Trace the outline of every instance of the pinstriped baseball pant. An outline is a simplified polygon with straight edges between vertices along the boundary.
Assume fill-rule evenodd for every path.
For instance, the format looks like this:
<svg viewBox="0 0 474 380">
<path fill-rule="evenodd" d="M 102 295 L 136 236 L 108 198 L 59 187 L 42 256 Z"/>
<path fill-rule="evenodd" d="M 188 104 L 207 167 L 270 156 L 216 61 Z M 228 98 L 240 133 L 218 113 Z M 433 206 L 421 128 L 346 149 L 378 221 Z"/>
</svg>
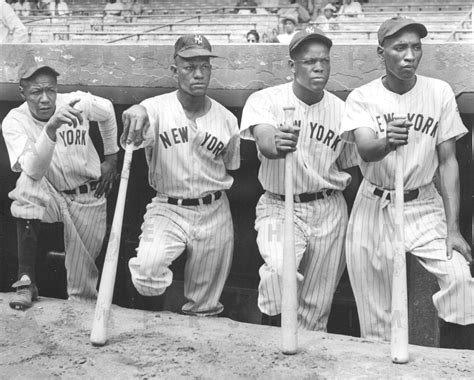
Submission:
<svg viewBox="0 0 474 380">
<path fill-rule="evenodd" d="M 219 301 L 224 285 L 230 270 L 234 240 L 232 220 L 227 197 L 224 192 L 222 197 L 218 200 L 206 205 L 192 206 L 183 206 L 168 204 L 164 196 L 156 196 L 147 207 L 136 257 L 130 259 L 129 266 L 133 283 L 139 293 L 146 296 L 154 296 L 163 294 L 172 281 L 173 275 L 169 267 L 173 261 L 185 251 L 188 253 L 184 271 L 184 293 L 187 303 L 182 307 L 182 311 L 188 314 L 205 316 L 219 314 L 224 308 Z"/>
<path fill-rule="evenodd" d="M 391 201 L 373 194 L 374 186 L 364 179 L 361 185 L 349 221 L 346 244 L 348 270 L 357 305 L 361 328 L 361 335 L 366 338 L 390 340 L 390 333 L 393 256 L 395 206 Z M 467 262 L 460 253 L 454 251 L 452 260 L 446 260 L 446 227 L 445 214 L 442 199 L 432 183 L 419 189 L 420 193 L 417 199 L 405 203 L 404 208 L 405 236 L 405 250 L 415 255 L 423 267 L 437 277 L 440 290 L 433 295 L 433 301 L 440 318 L 448 322 L 464 325 L 474 323 L 474 280 L 471 276 Z M 393 190 L 390 199 L 395 199 Z"/>
<path fill-rule="evenodd" d="M 295 228 L 295 249 L 298 271 L 297 275 L 298 291 L 298 316 L 299 326 L 306 329 L 325 331 L 326 329 L 334 292 L 345 266 L 343 252 L 344 240 L 347 223 L 347 209 L 345 201 L 341 192 L 337 191 L 331 195 L 311 202 L 294 204 Z M 256 211 L 257 216 L 255 227 L 258 233 L 257 240 L 260 253 L 265 262 L 259 270 L 260 278 L 258 301 L 258 305 L 263 314 L 274 315 L 281 313 L 281 290 L 283 254 L 284 208 L 285 202 L 266 192 L 260 199 Z"/>
<path fill-rule="evenodd" d="M 70 195 L 57 191 L 46 178 L 36 181 L 22 172 L 14 189 L 8 196 L 14 200 L 11 207 L 12 215 L 17 218 L 28 219 L 38 219 L 47 223 L 62 222 L 64 226 L 65 262 L 67 273 L 67 290 L 69 299 L 84 300 L 97 298 L 97 288 L 98 272 L 95 261 L 100 252 L 106 232 L 106 199 L 102 197 L 98 199 L 94 197 L 93 192 L 76 195 Z"/>
</svg>

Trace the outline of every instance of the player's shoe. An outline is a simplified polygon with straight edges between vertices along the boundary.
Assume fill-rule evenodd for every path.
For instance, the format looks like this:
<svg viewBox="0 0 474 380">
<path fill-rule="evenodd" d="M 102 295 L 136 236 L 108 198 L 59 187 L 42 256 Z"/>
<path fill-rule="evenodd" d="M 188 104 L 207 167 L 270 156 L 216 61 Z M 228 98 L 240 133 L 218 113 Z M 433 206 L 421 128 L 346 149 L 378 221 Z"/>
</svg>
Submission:
<svg viewBox="0 0 474 380">
<path fill-rule="evenodd" d="M 33 301 L 37 300 L 38 296 L 38 290 L 35 284 L 34 284 L 29 280 L 19 280 L 11 286 L 16 289 L 16 293 L 11 299 L 9 303 L 10 307 L 14 309 L 20 310 L 24 310 L 31 307 Z"/>
</svg>

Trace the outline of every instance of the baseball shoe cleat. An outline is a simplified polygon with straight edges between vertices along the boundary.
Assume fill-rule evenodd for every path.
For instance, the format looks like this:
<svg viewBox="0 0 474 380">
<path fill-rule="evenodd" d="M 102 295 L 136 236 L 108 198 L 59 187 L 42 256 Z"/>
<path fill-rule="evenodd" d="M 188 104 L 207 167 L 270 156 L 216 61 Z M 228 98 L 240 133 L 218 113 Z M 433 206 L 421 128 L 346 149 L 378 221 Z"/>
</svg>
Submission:
<svg viewBox="0 0 474 380">
<path fill-rule="evenodd" d="M 31 283 L 28 279 L 27 281 L 18 281 L 11 286 L 16 289 L 16 293 L 9 302 L 10 307 L 17 310 L 25 310 L 31 307 L 33 301 L 37 300 L 38 296 L 38 290 L 35 284 Z"/>
</svg>

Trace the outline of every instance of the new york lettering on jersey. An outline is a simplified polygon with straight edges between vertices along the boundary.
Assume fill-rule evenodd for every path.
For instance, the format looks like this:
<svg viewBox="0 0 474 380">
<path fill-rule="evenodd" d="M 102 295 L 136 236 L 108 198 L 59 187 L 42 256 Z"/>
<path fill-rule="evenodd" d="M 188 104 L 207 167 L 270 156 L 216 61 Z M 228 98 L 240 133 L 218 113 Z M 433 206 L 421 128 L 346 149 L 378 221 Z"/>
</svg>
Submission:
<svg viewBox="0 0 474 380">
<path fill-rule="evenodd" d="M 343 168 L 354 166 L 339 160 L 347 144 L 342 139 L 340 135 L 340 119 L 344 103 L 332 94 L 325 92 L 321 102 L 310 106 L 302 102 L 294 96 L 291 82 L 259 91 L 251 95 L 246 103 L 243 114 L 241 126 L 241 136 L 245 139 L 252 139 L 251 126 L 258 124 L 269 124 L 278 128 L 284 121 L 284 107 L 290 105 L 295 107 L 294 118 L 294 125 L 300 128 L 297 148 L 294 154 L 295 159 L 294 182 L 295 192 L 299 193 L 316 192 L 327 188 L 340 190 L 344 189 L 350 178 L 348 174 L 338 169 L 339 165 Z M 270 160 L 261 155 L 260 159 L 262 163 L 259 178 L 264 188 L 273 193 L 282 194 L 284 190 L 283 177 L 272 174 L 283 170 L 284 160 Z M 354 153 L 352 162 L 356 165 L 356 157 Z"/>
<path fill-rule="evenodd" d="M 189 135 L 190 135 L 188 126 L 183 126 L 185 127 L 172 128 L 166 131 L 159 132 L 159 136 L 160 142 L 162 147 L 166 149 L 178 144 L 185 144 L 189 142 Z M 205 131 L 204 134 L 200 133 L 197 134 L 197 138 L 199 138 L 200 146 L 206 149 L 210 152 L 216 157 L 224 151 L 225 145 L 220 139 L 207 131 Z"/>
<path fill-rule="evenodd" d="M 407 119 L 412 125 L 411 130 L 424 134 L 436 139 L 439 124 L 439 120 L 432 116 L 426 115 L 420 113 L 408 112 L 407 115 Z M 378 134 L 379 132 L 385 134 L 387 125 L 394 119 L 394 112 L 376 115 L 375 118 L 377 123 L 378 129 L 376 132 Z"/>
</svg>

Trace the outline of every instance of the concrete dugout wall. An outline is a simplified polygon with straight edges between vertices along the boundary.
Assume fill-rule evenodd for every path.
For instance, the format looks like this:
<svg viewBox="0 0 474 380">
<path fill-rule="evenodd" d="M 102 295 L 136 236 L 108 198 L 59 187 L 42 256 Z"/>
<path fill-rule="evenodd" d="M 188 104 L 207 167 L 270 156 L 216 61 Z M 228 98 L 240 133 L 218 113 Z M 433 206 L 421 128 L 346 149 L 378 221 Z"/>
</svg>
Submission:
<svg viewBox="0 0 474 380">
<path fill-rule="evenodd" d="M 173 52 L 172 46 L 119 45 L 69 45 L 43 44 L 39 45 L 2 45 L 0 52 L 0 120 L 21 101 L 18 91 L 17 74 L 20 63 L 28 55 L 48 61 L 62 74 L 59 78 L 60 91 L 84 90 L 111 99 L 115 105 L 120 128 L 120 115 L 125 108 L 148 97 L 171 91 L 176 87 L 169 68 Z M 259 266 L 261 261 L 255 241 L 254 222 L 254 208 L 261 191 L 257 178 L 258 163 L 253 143 L 242 142 L 242 167 L 236 175 L 235 184 L 229 193 L 235 225 L 235 249 L 233 265 L 224 296 L 228 314 L 235 319 L 256 322 L 259 317 L 255 300 Z M 288 52 L 286 46 L 273 44 L 245 45 L 232 44 L 213 47 L 219 58 L 214 59 L 209 95 L 225 105 L 240 118 L 241 110 L 248 96 L 254 91 L 291 80 L 291 74 L 288 69 Z M 424 55 L 418 74 L 440 78 L 450 83 L 456 94 L 459 107 L 466 125 L 471 131 L 474 118 L 474 79 L 472 75 L 473 47 L 466 44 L 429 44 L 424 46 Z M 148 187 L 146 165 L 142 152 L 135 152 L 125 214 L 121 256 L 116 292 L 119 297 L 132 299 L 125 306 L 151 308 L 158 306 L 138 297 L 129 283 L 126 262 L 134 252 L 145 207 L 154 192 Z M 331 76 L 327 89 L 344 99 L 352 89 L 382 75 L 383 67 L 376 54 L 376 45 L 335 45 L 331 52 Z M 15 176 L 9 169 L 4 143 L 0 140 L 0 196 L 1 200 L 0 251 L 0 290 L 7 290 L 15 273 L 15 243 L 8 213 L 9 203 L 6 193 L 14 186 Z M 429 330 L 412 334 L 414 343 L 436 345 L 436 321 L 433 310 L 425 311 L 430 302 L 430 293 L 434 288 L 432 278 L 428 284 L 414 261 L 410 267 L 410 288 L 422 294 L 411 300 L 418 324 L 412 326 L 414 332 L 424 328 Z M 471 138 L 465 137 L 458 142 L 458 156 L 461 168 L 462 198 L 461 215 L 463 232 L 470 241 L 471 227 L 471 186 L 470 182 Z M 168 291 L 165 299 L 156 300 L 163 308 L 178 309 L 182 293 L 179 271 L 184 260 L 176 262 L 175 285 Z M 343 322 L 332 319 L 333 331 L 357 335 L 355 310 L 352 305 L 341 311 Z M 335 301 L 353 305 L 347 280 L 342 280 Z M 109 198 L 108 207 L 109 223 L 113 218 L 116 190 Z M 94 129 L 91 133 L 95 142 L 100 140 L 99 134 Z M 345 322 L 346 328 L 336 325 Z"/>
</svg>

